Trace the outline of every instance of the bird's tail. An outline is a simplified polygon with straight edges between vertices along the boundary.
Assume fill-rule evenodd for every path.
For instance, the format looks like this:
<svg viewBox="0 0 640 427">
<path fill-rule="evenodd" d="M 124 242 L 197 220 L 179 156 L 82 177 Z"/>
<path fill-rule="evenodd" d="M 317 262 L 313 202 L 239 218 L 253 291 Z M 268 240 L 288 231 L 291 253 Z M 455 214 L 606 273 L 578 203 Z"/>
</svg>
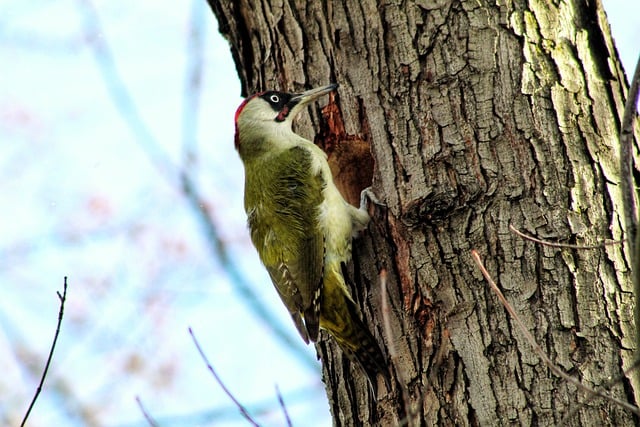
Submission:
<svg viewBox="0 0 640 427">
<path fill-rule="evenodd" d="M 338 283 L 333 283 L 325 280 L 323 294 L 323 300 L 321 304 L 321 327 L 330 333 L 348 358 L 359 365 L 367 376 L 374 395 L 377 395 L 377 375 L 382 374 L 388 390 L 390 390 L 390 381 L 388 368 L 385 357 L 373 336 L 360 318 L 355 304 L 347 294 L 341 273 L 337 279 Z"/>
</svg>

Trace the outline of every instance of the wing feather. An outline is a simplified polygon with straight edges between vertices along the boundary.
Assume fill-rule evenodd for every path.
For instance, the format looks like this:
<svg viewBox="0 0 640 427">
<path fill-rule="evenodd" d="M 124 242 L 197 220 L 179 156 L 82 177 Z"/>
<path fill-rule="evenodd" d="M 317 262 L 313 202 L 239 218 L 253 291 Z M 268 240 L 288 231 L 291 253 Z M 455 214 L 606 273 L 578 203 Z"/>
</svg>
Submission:
<svg viewBox="0 0 640 427">
<path fill-rule="evenodd" d="M 313 172 L 311 152 L 305 147 L 297 146 L 263 161 L 257 181 L 251 184 L 262 191 L 253 195 L 254 206 L 247 206 L 247 199 L 245 195 L 245 207 L 249 213 L 248 221 L 253 243 L 258 248 L 263 262 L 281 298 L 291 314 L 303 339 L 315 341 L 318 335 L 321 291 L 324 260 L 324 237 L 318 221 L 319 208 L 323 200 L 322 193 L 325 183 L 320 173 Z M 303 318 L 308 338 L 301 329 L 300 314 Z M 268 188 L 264 182 L 273 183 Z M 250 187 L 248 181 L 246 188 Z"/>
</svg>

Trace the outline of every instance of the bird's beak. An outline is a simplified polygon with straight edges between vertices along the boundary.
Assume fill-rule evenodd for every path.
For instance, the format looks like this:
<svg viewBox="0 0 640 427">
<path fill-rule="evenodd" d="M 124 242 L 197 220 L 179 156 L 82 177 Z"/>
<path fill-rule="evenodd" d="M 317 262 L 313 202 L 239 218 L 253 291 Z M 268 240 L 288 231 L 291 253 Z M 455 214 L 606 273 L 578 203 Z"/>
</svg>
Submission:
<svg viewBox="0 0 640 427">
<path fill-rule="evenodd" d="M 293 101 L 299 106 L 303 106 L 315 100 L 321 96 L 331 92 L 338 88 L 338 84 L 334 83 L 326 86 L 312 89 L 296 95 L 290 100 Z"/>
<path fill-rule="evenodd" d="M 297 94 L 293 95 L 289 102 L 279 112 L 275 119 L 278 122 L 290 121 L 289 123 L 303 110 L 306 105 L 323 95 L 335 90 L 339 86 L 336 84 L 330 84 L 330 85 L 313 89 Z"/>
</svg>

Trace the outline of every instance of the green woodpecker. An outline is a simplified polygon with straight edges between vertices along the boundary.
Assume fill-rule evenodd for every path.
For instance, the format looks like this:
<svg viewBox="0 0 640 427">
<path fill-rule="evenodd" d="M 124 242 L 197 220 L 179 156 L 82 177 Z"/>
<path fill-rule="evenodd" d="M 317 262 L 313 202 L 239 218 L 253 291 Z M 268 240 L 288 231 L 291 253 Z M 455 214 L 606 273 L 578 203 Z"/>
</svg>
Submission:
<svg viewBox="0 0 640 427">
<path fill-rule="evenodd" d="M 297 94 L 270 91 L 258 93 L 247 98 L 238 108 L 235 115 L 235 146 L 244 165 L 245 173 L 244 204 L 252 241 L 298 331 L 306 343 L 317 340 L 320 327 L 330 333 L 350 360 L 358 362 L 365 372 L 374 391 L 377 385 L 377 374 L 382 373 L 388 385 L 385 359 L 374 338 L 360 319 L 343 276 L 344 265 L 351 257 L 351 239 L 366 227 L 370 219 L 364 205 L 359 210 L 345 201 L 334 184 L 325 153 L 317 146 L 292 131 L 292 121 L 311 101 L 336 89 L 337 85 L 333 84 Z"/>
</svg>

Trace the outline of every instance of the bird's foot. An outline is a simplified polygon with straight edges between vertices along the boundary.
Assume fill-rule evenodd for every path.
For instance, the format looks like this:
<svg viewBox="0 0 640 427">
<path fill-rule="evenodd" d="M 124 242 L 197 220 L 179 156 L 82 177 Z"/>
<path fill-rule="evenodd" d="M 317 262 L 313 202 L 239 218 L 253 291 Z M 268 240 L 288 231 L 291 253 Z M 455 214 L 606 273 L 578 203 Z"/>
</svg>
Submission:
<svg viewBox="0 0 640 427">
<path fill-rule="evenodd" d="M 373 191 L 371 186 L 370 186 L 362 190 L 360 198 L 360 209 L 367 211 L 367 199 L 376 205 L 382 207 L 386 207 L 386 205 L 380 201 Z"/>
</svg>

